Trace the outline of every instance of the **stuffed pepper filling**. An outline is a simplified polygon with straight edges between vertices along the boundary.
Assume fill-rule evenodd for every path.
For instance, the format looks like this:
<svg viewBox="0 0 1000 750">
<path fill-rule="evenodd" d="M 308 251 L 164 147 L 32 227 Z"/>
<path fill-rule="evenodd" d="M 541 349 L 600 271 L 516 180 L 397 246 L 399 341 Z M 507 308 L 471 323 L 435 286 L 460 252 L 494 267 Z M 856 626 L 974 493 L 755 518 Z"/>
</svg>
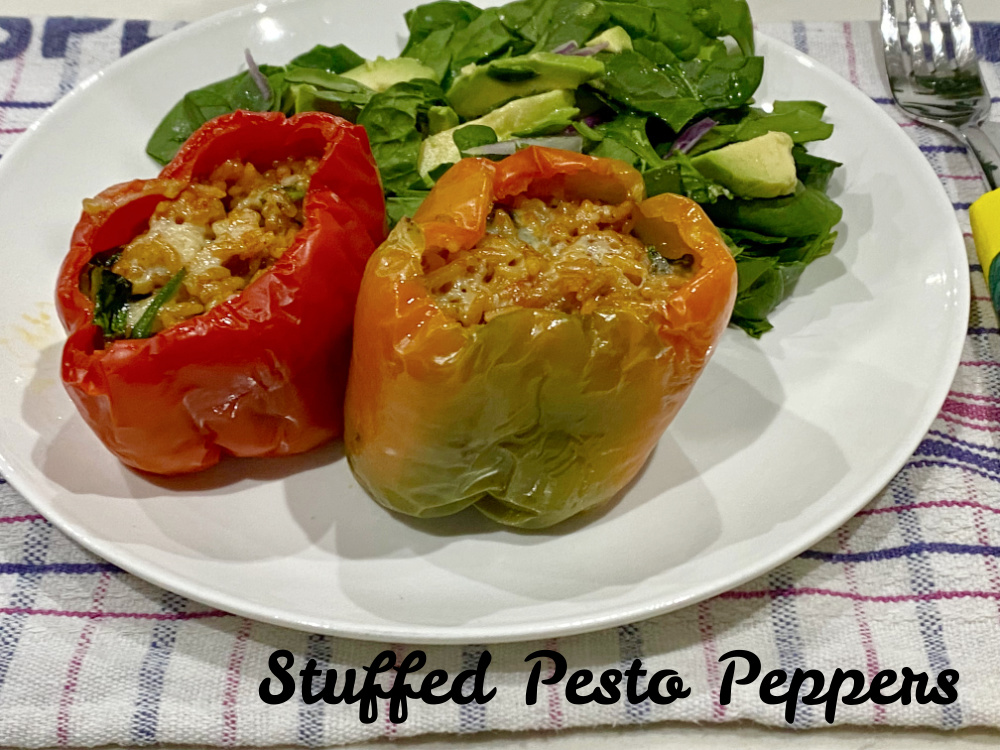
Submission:
<svg viewBox="0 0 1000 750">
<path fill-rule="evenodd" d="M 647 246 L 632 234 L 637 206 L 633 201 L 611 204 L 594 201 L 544 200 L 518 197 L 509 205 L 496 205 L 488 217 L 485 236 L 470 250 L 451 254 L 443 248 L 428 248 L 422 258 L 425 284 L 441 310 L 467 327 L 487 322 L 505 310 L 521 308 L 547 309 L 560 312 L 587 314 L 603 306 L 644 308 L 653 313 L 648 302 L 665 298 L 672 290 L 684 284 L 695 271 L 691 254 L 671 252 L 671 248 Z"/>
<path fill-rule="evenodd" d="M 94 320 L 108 339 L 144 338 L 203 313 L 238 294 L 280 258 L 304 224 L 303 204 L 311 175 L 317 170 L 318 158 L 279 161 L 261 173 L 254 164 L 233 158 L 217 166 L 205 181 L 188 183 L 174 198 L 160 202 L 149 220 L 148 229 L 125 245 L 94 257 L 81 276 L 81 290 L 95 302 Z"/>
</svg>

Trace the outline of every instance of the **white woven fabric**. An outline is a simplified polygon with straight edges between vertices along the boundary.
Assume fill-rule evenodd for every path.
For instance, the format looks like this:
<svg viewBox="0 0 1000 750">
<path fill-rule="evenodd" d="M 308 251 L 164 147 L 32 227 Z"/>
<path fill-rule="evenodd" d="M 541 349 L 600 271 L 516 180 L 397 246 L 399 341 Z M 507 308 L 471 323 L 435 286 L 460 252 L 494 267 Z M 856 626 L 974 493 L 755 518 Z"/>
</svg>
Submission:
<svg viewBox="0 0 1000 750">
<path fill-rule="evenodd" d="M 630 626 L 549 642 L 426 648 L 428 666 L 455 674 L 476 664 L 484 648 L 492 654 L 486 685 L 498 691 L 485 705 L 411 703 L 408 721 L 393 725 L 381 700 L 375 723 L 361 723 L 358 705 L 305 704 L 297 698 L 273 707 L 262 702 L 258 692 L 272 654 L 281 648 L 293 652 L 297 669 L 313 658 L 321 669 L 361 669 L 389 644 L 373 644 L 289 631 L 217 612 L 153 587 L 84 552 L 46 522 L 10 486 L 0 483 L 0 745 L 25 746 L 173 743 L 200 745 L 329 745 L 373 737 L 644 723 L 665 720 L 715 722 L 745 719 L 772 725 L 784 724 L 784 706 L 763 704 L 754 687 L 736 687 L 730 706 L 719 704 L 723 653 L 739 648 L 758 654 L 765 669 L 815 669 L 829 677 L 838 668 L 859 670 L 867 680 L 883 669 L 925 671 L 934 681 L 945 669 L 959 672 L 958 700 L 947 705 L 910 703 L 837 705 L 836 723 L 934 726 L 1000 726 L 1000 517 L 1000 333 L 968 238 L 974 299 L 963 362 L 943 410 L 915 455 L 885 491 L 850 523 L 797 559 L 735 591 L 681 611 Z M 53 102 L 78 82 L 147 38 L 170 31 L 172 24 L 74 19 L 0 19 L 0 154 Z M 761 29 L 816 57 L 872 97 L 918 142 L 939 175 L 967 232 L 967 206 L 981 190 L 966 156 L 940 135 L 912 124 L 893 107 L 881 75 L 872 25 L 773 24 Z M 680 674 L 691 695 L 667 705 L 652 702 L 572 705 L 559 688 L 543 687 L 535 706 L 524 703 L 531 666 L 524 658 L 540 647 L 559 651 L 572 669 L 623 669 L 639 658 L 648 673 L 671 668 Z M 824 724 L 823 706 L 799 705 L 794 718 L 799 728 Z M 1000 26 L 979 27 L 977 39 L 1000 57 Z M 997 63 L 987 64 L 991 88 L 1000 93 Z M 395 647 L 402 657 L 416 647 Z"/>
</svg>

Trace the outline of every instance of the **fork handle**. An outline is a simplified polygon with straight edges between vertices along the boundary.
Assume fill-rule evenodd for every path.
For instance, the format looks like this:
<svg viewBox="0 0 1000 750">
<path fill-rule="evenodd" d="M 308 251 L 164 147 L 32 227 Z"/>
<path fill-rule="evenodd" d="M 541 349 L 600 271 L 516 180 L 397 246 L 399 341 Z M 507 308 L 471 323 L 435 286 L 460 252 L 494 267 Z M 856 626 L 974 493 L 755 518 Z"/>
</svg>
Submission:
<svg viewBox="0 0 1000 750">
<path fill-rule="evenodd" d="M 958 135 L 963 142 L 975 156 L 981 175 L 991 190 L 1000 187 L 1000 149 L 979 126 L 969 125 L 958 129 Z"/>
</svg>

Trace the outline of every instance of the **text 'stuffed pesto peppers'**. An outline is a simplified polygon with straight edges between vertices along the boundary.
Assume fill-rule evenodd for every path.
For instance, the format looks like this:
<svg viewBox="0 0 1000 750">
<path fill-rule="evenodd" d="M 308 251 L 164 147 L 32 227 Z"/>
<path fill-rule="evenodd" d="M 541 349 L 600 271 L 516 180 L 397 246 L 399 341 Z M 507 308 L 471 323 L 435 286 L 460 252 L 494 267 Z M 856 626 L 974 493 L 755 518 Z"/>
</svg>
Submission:
<svg viewBox="0 0 1000 750">
<path fill-rule="evenodd" d="M 345 443 L 350 464 L 362 485 L 385 507 L 417 517 L 444 516 L 471 506 L 504 525 L 544 528 L 609 500 L 635 476 L 694 385 L 729 318 L 736 290 L 736 266 L 720 235 L 696 203 L 669 193 L 646 199 L 640 173 L 620 161 L 531 147 L 496 163 L 481 159 L 463 159 L 440 179 L 412 220 L 404 219 L 368 262 L 356 307 L 354 344 L 345 409 Z"/>
</svg>

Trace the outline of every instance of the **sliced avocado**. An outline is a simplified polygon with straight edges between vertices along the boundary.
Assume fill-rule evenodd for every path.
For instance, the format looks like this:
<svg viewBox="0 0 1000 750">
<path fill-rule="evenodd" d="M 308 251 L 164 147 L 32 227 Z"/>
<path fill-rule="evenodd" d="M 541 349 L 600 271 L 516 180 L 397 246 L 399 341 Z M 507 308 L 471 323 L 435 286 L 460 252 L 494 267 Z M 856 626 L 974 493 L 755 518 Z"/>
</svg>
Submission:
<svg viewBox="0 0 1000 750">
<path fill-rule="evenodd" d="M 366 62 L 341 74 L 342 76 L 353 80 L 377 92 L 383 92 L 397 83 L 422 78 L 437 80 L 435 71 L 416 59 L 404 57 L 389 59 L 378 57 L 374 60 Z"/>
<path fill-rule="evenodd" d="M 460 121 L 457 115 L 451 107 L 443 106 L 433 106 L 428 109 L 427 115 L 428 119 L 428 131 L 432 135 L 448 129 L 454 128 L 458 126 Z"/>
<path fill-rule="evenodd" d="M 605 65 L 593 57 L 582 57 L 544 52 L 535 52 L 526 55 L 497 59 L 481 65 L 470 65 L 462 69 L 447 92 L 447 96 L 456 112 L 465 119 L 478 117 L 512 100 L 558 89 L 574 89 L 589 80 L 603 74 Z"/>
<path fill-rule="evenodd" d="M 604 51 L 614 53 L 619 53 L 625 50 L 632 50 L 633 46 L 631 38 L 627 31 L 622 26 L 614 26 L 597 35 L 586 43 L 585 47 L 591 47 L 606 41 L 608 45 Z"/>
<path fill-rule="evenodd" d="M 342 95 L 338 92 L 320 89 L 310 84 L 291 84 L 285 96 L 284 105 L 296 112 L 313 111 L 320 111 L 330 113 L 354 122 L 366 102 L 362 99 Z"/>
<path fill-rule="evenodd" d="M 348 79 L 324 70 L 308 68 L 289 70 L 284 77 L 288 87 L 282 103 L 282 109 L 287 112 L 290 108 L 295 112 L 320 110 L 338 115 L 354 122 L 357 116 L 375 93 L 366 86 L 352 79 Z"/>
<path fill-rule="evenodd" d="M 574 92 L 567 90 L 557 90 L 523 98 L 509 103 L 459 127 L 471 125 L 483 125 L 493 129 L 500 141 L 516 136 L 543 133 L 552 126 L 563 127 L 567 121 L 579 114 L 579 110 L 574 106 Z M 438 166 L 456 162 L 462 157 L 453 139 L 456 128 L 451 128 L 428 137 L 422 144 L 418 167 L 420 174 L 426 176 Z"/>
<path fill-rule="evenodd" d="M 702 175 L 723 185 L 740 198 L 771 198 L 792 194 L 796 187 L 796 166 L 792 153 L 793 139 L 784 132 L 771 131 L 750 140 L 731 144 L 695 157 L 691 160 L 693 165 Z"/>
</svg>

